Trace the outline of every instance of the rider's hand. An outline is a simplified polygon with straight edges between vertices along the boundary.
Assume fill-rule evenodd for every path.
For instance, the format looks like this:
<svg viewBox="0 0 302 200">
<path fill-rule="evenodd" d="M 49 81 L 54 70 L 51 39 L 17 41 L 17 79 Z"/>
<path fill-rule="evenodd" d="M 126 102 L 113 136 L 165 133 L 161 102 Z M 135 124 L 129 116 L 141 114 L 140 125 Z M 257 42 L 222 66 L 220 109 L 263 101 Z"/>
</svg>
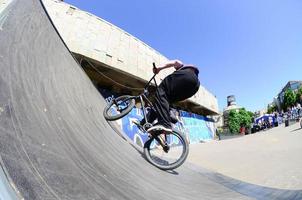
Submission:
<svg viewBox="0 0 302 200">
<path fill-rule="evenodd" d="M 181 68 L 183 66 L 175 65 L 174 64 L 174 69 L 177 70 Z"/>
<path fill-rule="evenodd" d="M 177 60 L 175 60 L 174 63 L 174 68 L 177 70 L 184 66 L 184 65 L 181 61 Z"/>
<path fill-rule="evenodd" d="M 159 68 L 153 68 L 153 72 L 154 74 L 158 74 L 159 73 L 161 69 Z"/>
</svg>

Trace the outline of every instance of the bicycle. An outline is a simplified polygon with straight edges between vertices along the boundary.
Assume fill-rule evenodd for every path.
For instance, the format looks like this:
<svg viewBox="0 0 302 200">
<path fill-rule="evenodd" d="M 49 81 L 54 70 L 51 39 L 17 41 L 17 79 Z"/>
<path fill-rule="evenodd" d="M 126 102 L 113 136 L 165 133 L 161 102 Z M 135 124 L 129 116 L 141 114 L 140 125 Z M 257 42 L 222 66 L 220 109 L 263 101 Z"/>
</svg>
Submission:
<svg viewBox="0 0 302 200">
<path fill-rule="evenodd" d="M 171 170 L 176 168 L 182 165 L 185 161 L 188 155 L 189 151 L 189 147 L 188 142 L 184 134 L 178 130 L 172 129 L 172 132 L 165 132 L 161 131 L 156 133 L 149 133 L 147 129 L 152 128 L 153 124 L 147 121 L 147 107 L 154 109 L 154 108 L 151 102 L 148 98 L 149 94 L 149 87 L 151 86 L 151 82 L 154 81 L 155 86 L 156 90 L 158 86 L 155 79 L 156 75 L 155 73 L 145 86 L 143 90 L 139 95 L 135 96 L 125 95 L 115 98 L 110 101 L 104 109 L 103 115 L 107 121 L 113 121 L 121 118 L 128 114 L 132 109 L 135 105 L 135 102 L 138 101 L 141 105 L 142 112 L 146 123 L 142 126 L 143 130 L 148 133 L 149 139 L 145 142 L 144 147 L 144 154 L 147 161 L 160 169 L 165 170 Z M 177 119 L 172 116 L 172 123 L 177 123 Z M 153 68 L 157 69 L 156 68 L 155 63 L 153 63 Z"/>
</svg>

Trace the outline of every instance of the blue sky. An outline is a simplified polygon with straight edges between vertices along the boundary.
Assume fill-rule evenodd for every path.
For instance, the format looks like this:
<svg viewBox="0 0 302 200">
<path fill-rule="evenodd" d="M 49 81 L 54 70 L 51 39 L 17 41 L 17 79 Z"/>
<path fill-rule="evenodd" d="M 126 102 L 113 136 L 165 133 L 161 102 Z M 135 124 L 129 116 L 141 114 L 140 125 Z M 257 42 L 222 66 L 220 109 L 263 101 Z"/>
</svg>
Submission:
<svg viewBox="0 0 302 200">
<path fill-rule="evenodd" d="M 170 59 L 179 59 L 186 63 L 192 63 L 198 66 L 200 70 L 199 80 L 207 89 L 217 97 L 220 111 L 226 106 L 226 97 L 232 93 L 236 96 L 237 104 L 253 111 L 266 107 L 289 80 L 302 80 L 302 0 L 296 0 L 183 0 L 154 0 L 150 1 L 134 0 L 120 0 L 108 1 L 92 0 L 88 1 L 76 0 L 64 0 L 81 9 L 92 13 L 121 28 L 144 42 Z"/>
</svg>

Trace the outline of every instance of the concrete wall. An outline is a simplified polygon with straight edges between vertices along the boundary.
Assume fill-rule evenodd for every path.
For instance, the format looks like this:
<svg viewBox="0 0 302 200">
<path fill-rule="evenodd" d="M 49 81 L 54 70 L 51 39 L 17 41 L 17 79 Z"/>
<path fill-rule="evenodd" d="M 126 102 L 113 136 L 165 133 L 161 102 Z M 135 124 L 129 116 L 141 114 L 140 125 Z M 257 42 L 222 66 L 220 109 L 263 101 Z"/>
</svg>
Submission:
<svg viewBox="0 0 302 200">
<path fill-rule="evenodd" d="M 43 0 L 50 15 L 55 25 L 71 51 L 85 56 L 98 61 L 110 67 L 124 71 L 130 75 L 148 80 L 152 75 L 152 62 L 159 64 L 166 62 L 168 59 L 141 41 L 126 32 L 104 20 L 89 13 L 80 10 L 75 7 L 58 0 Z M 218 113 L 218 105 L 216 97 L 208 91 L 202 86 L 201 86 L 197 94 L 189 99 L 192 101 L 214 112 Z M 172 72 L 174 69 L 163 70 L 159 75 L 159 81 Z"/>
</svg>

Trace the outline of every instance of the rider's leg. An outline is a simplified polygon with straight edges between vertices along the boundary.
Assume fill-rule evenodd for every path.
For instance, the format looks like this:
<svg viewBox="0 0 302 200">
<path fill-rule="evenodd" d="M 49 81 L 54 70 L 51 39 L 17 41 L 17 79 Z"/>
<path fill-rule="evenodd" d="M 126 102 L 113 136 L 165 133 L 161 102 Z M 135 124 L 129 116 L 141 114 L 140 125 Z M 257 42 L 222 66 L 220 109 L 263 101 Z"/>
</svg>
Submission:
<svg viewBox="0 0 302 200">
<path fill-rule="evenodd" d="M 160 84 L 160 85 L 155 93 L 155 101 L 154 106 L 157 112 L 158 122 L 158 124 L 170 129 L 172 128 L 171 123 L 170 111 L 170 107 L 164 84 Z"/>
<path fill-rule="evenodd" d="M 156 117 L 158 120 L 157 124 L 149 129 L 147 130 L 153 132 L 155 129 L 155 131 L 162 130 L 169 132 L 173 131 L 172 130 L 170 114 L 169 109 L 170 106 L 165 92 L 161 84 L 157 89 L 155 93 L 155 97 L 154 108 L 156 109 L 156 113 L 155 111 L 151 112 L 148 113 L 150 113 L 149 117 Z M 150 118 L 146 118 L 148 119 L 148 123 L 150 119 L 150 124 L 151 122 Z"/>
<path fill-rule="evenodd" d="M 180 71 L 176 71 L 170 75 L 165 78 L 161 83 L 158 88 L 155 95 L 155 101 L 154 105 L 157 112 L 158 118 L 158 124 L 170 129 L 171 127 L 171 119 L 169 109 L 172 102 L 184 100 L 194 95 L 198 91 L 199 87 L 199 81 L 197 75 L 190 70 L 182 70 Z"/>
<path fill-rule="evenodd" d="M 147 114 L 146 116 L 148 123 L 153 123 L 157 117 L 156 111 L 153 109 L 151 109 Z M 143 126 L 146 122 L 145 118 L 144 118 L 140 121 L 140 125 L 141 125 Z"/>
</svg>

